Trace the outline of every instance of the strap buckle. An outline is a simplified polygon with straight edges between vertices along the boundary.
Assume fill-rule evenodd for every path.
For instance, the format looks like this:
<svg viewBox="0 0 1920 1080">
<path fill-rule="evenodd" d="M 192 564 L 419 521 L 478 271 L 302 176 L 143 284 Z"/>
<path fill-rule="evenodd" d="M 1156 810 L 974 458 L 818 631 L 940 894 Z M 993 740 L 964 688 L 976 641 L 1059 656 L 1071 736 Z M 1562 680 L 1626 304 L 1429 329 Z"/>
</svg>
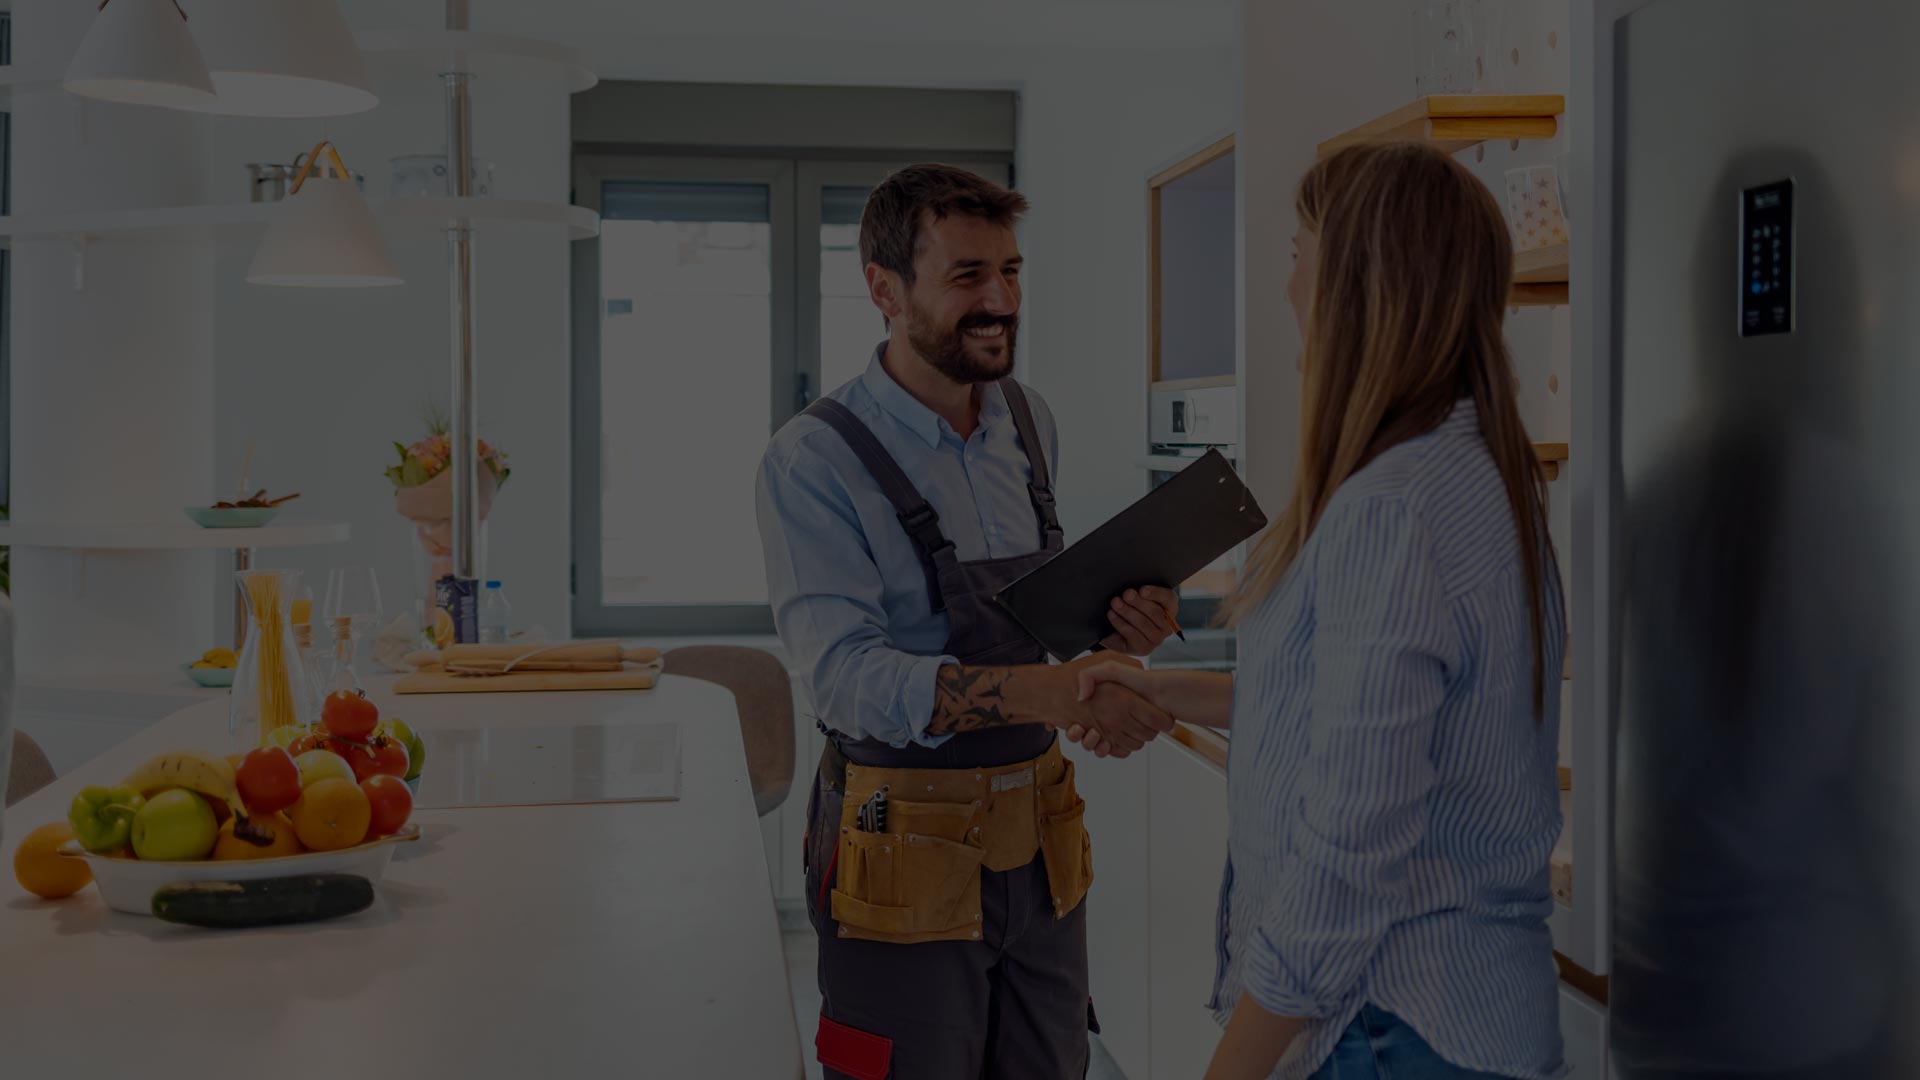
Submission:
<svg viewBox="0 0 1920 1080">
<path fill-rule="evenodd" d="M 1056 504 L 1056 500 L 1051 484 L 1043 487 L 1030 483 L 1027 486 L 1030 494 L 1030 498 L 1036 506 L 1052 509 Z"/>
</svg>

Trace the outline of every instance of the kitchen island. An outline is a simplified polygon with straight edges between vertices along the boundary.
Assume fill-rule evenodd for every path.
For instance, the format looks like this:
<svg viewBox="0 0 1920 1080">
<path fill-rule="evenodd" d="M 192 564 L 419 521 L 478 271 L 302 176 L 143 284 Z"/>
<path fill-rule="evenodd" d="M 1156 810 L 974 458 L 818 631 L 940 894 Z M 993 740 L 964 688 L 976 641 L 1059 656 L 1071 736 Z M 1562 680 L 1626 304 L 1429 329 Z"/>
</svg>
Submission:
<svg viewBox="0 0 1920 1080">
<path fill-rule="evenodd" d="M 419 810 L 424 839 L 399 849 L 371 909 L 345 919 L 273 929 L 202 932 L 107 910 L 92 887 L 65 901 L 37 901 L 5 874 L 0 893 L 0 1075 L 202 1077 L 236 1068 L 278 1077 L 495 1077 L 612 1075 L 796 1078 L 802 1075 L 798 1035 L 733 697 L 713 684 L 668 676 L 653 691 L 392 696 L 378 679 L 368 688 L 385 715 L 401 717 L 430 740 L 440 730 L 678 722 L 681 759 L 677 801 Z M 227 702 L 223 699 L 193 705 L 163 719 L 6 812 L 5 851 L 38 824 L 62 819 L 74 794 L 88 784 L 111 784 L 148 757 L 172 749 L 225 750 Z"/>
</svg>

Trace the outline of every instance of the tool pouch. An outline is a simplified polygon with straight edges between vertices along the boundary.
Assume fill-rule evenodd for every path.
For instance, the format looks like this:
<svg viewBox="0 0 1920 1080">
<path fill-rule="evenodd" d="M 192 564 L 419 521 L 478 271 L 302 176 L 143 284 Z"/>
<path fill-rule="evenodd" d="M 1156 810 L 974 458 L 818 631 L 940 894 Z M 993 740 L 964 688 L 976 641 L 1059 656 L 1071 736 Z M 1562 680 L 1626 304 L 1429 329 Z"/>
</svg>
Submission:
<svg viewBox="0 0 1920 1080">
<path fill-rule="evenodd" d="M 986 769 L 889 769 L 848 764 L 841 812 L 837 878 L 831 894 L 831 913 L 841 936 L 901 943 L 942 940 L 978 941 L 984 930 L 980 891 L 982 869 L 1005 871 L 1027 866 L 1038 852 L 1045 851 L 1057 918 L 1066 916 L 1079 903 L 1091 878 L 1088 843 L 1084 830 L 1084 804 L 1073 787 L 1072 767 L 1056 746 L 1037 759 L 1011 766 Z M 864 832 L 857 827 L 860 805 L 883 784 L 889 788 L 884 832 Z"/>
</svg>

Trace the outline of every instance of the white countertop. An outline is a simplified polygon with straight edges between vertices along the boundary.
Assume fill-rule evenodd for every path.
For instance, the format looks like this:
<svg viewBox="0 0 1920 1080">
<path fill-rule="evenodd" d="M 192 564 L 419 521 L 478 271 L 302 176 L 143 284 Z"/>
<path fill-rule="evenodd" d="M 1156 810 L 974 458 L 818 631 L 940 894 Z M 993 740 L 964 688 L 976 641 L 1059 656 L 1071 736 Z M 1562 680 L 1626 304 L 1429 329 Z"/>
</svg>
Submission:
<svg viewBox="0 0 1920 1080">
<path fill-rule="evenodd" d="M 0 893 L 0 1076 L 191 1078 L 237 1069 L 280 1077 L 527 1077 L 624 1076 L 798 1078 L 803 1070 L 778 928 L 731 695 L 709 683 L 666 677 L 653 692 L 423 695 L 399 697 L 373 691 L 383 710 L 421 728 L 680 721 L 681 795 L 679 801 L 421 811 L 424 841 L 399 850 L 372 909 L 343 920 L 232 933 L 201 931 L 108 911 L 91 888 L 66 901 L 38 901 L 4 874 Z M 29 829 L 60 818 L 79 787 L 114 781 L 151 754 L 182 747 L 225 747 L 226 701 L 192 705 L 145 730 L 6 812 L 6 853 Z"/>
</svg>

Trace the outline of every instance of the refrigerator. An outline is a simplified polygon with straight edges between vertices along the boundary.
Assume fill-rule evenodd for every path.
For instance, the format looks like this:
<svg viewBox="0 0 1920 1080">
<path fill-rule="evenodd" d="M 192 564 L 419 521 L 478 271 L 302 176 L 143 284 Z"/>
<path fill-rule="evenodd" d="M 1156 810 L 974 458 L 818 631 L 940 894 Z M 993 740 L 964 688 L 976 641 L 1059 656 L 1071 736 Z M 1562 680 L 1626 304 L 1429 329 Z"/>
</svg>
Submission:
<svg viewBox="0 0 1920 1080">
<path fill-rule="evenodd" d="M 1912 0 L 1652 0 L 1614 23 L 1611 362 L 1615 459 L 1604 473 L 1616 519 L 1613 916 L 1609 1062 L 1619 1078 L 1920 1076 L 1914 982 L 1920 914 L 1920 768 L 1915 721 L 1920 669 L 1912 627 L 1920 603 L 1920 175 L 1920 4 Z"/>
</svg>

